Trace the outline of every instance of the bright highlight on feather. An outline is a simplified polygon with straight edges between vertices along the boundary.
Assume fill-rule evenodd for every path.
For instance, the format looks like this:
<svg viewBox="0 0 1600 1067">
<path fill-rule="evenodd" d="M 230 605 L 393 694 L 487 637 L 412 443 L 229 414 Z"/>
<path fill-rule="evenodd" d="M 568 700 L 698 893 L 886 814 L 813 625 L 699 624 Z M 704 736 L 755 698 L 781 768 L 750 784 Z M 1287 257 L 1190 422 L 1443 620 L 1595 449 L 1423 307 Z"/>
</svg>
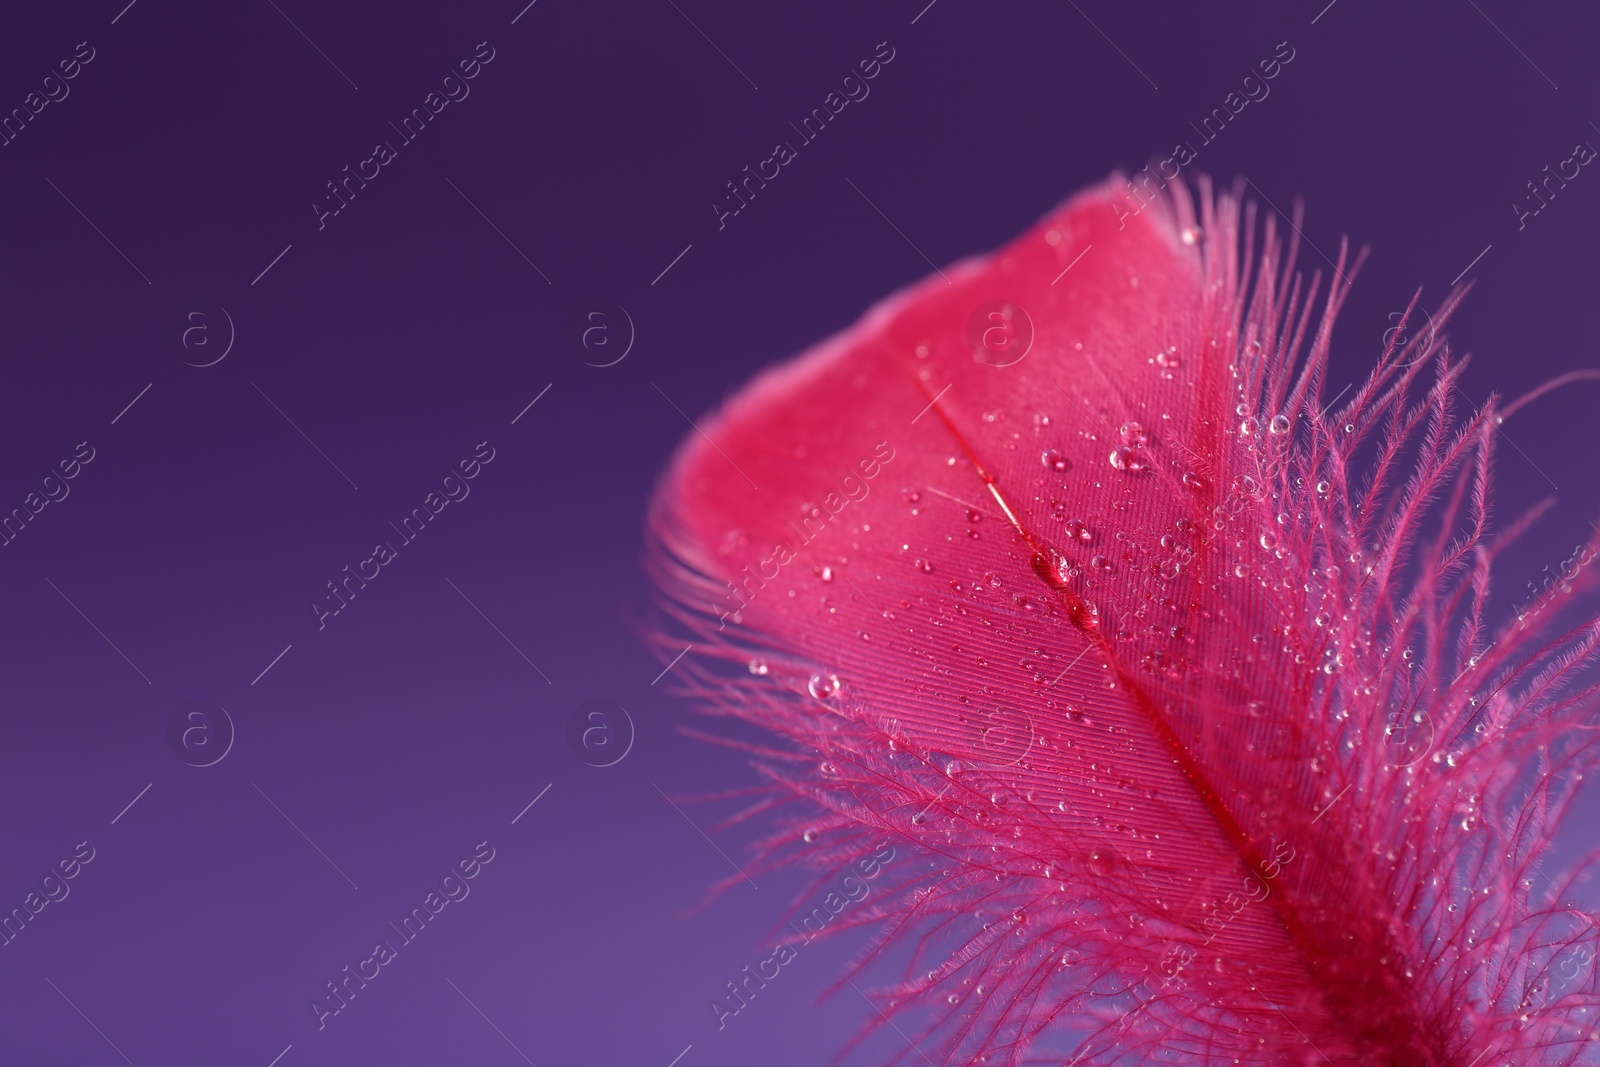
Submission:
<svg viewBox="0 0 1600 1067">
<path fill-rule="evenodd" d="M 758 866 L 800 862 L 829 882 L 886 840 L 911 846 L 875 895 L 838 924 L 875 930 L 870 957 L 878 1006 L 912 1039 L 901 1059 L 950 1063 L 1341 1064 L 1419 1067 L 1574 1064 L 1594 1060 L 1600 1018 L 1595 915 L 1576 905 L 1575 876 L 1540 869 L 1550 835 L 1595 756 L 1592 662 L 1600 624 L 1555 625 L 1591 579 L 1598 538 L 1561 582 L 1502 625 L 1489 605 L 1491 561 L 1522 525 L 1490 541 L 1486 515 L 1497 406 L 1472 411 L 1456 388 L 1464 366 L 1435 329 L 1394 344 L 1341 408 L 1323 409 L 1331 329 L 1356 267 L 1343 249 L 1325 296 L 1240 195 L 1179 187 L 1143 206 L 1113 183 L 1080 194 L 1002 251 L 952 267 L 875 307 L 854 327 L 757 379 L 682 445 L 654 505 L 652 568 L 697 652 L 680 666 L 705 706 L 762 725 L 779 739 L 756 754 L 775 794 L 797 804 L 761 846 Z M 1024 358 L 996 358 L 1007 337 L 969 328 L 977 308 L 1032 330 Z M 1454 292 L 1432 316 L 1441 328 L 1460 299 Z"/>
</svg>

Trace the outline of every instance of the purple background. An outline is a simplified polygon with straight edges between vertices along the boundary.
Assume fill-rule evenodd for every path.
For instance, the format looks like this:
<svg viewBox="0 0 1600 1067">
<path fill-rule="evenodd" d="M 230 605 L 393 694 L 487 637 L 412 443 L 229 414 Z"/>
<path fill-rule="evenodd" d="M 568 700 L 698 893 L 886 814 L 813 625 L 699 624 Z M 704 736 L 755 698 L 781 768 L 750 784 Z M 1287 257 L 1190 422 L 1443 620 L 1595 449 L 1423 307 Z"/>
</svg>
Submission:
<svg viewBox="0 0 1600 1067">
<path fill-rule="evenodd" d="M 1596 14 L 1483 0 L 1414 5 L 1254 3 L 1217 15 L 1160 4 L 885 3 L 540 2 L 472 0 L 451 4 L 97 2 L 10 6 L 0 17 L 0 110 L 16 107 L 84 39 L 96 56 L 0 155 L 5 227 L 0 253 L 0 511 L 10 510 L 85 439 L 97 456 L 0 554 L 0 912 L 18 906 L 54 863 L 87 839 L 95 858 L 0 956 L 0 1061 L 35 1064 L 247 1064 L 331 1064 L 603 1064 L 708 1064 L 822 1064 L 869 1014 L 855 993 L 815 1002 L 860 939 L 813 945 L 720 1033 L 706 1002 L 766 949 L 799 880 L 768 876 L 691 910 L 731 866 L 702 835 L 730 806 L 663 800 L 752 783 L 742 758 L 677 733 L 695 719 L 641 639 L 651 597 L 639 565 L 643 506 L 686 418 L 708 410 L 757 369 L 839 329 L 881 296 L 941 264 L 1003 243 L 1076 188 L 1169 151 L 1282 40 L 1296 56 L 1193 165 L 1226 181 L 1244 173 L 1279 208 L 1308 203 L 1307 240 L 1332 257 L 1342 233 L 1374 248 L 1338 333 L 1336 385 L 1370 364 L 1415 286 L 1434 304 L 1469 263 L 1477 289 L 1451 332 L 1478 356 L 1466 392 L 1514 396 L 1563 371 L 1592 364 L 1600 175 L 1586 170 L 1520 232 L 1510 203 L 1581 140 L 1600 146 Z M 1561 486 L 1562 504 L 1527 539 L 1499 581 L 1504 605 L 1583 536 L 1596 505 L 1592 382 L 1544 399 L 1507 425 L 1497 512 L 1511 516 Z M 497 850 L 470 890 L 319 1033 L 309 1002 L 483 839 Z M 720 233 L 711 203 L 885 39 L 896 51 L 870 88 Z M 308 605 L 484 439 L 497 458 L 321 632 Z M 322 231 L 310 204 L 485 39 L 495 60 Z M 597 696 L 623 704 L 638 729 L 633 750 L 615 767 L 584 766 L 564 740 L 572 709 Z M 225 706 L 238 736 L 220 764 L 194 769 L 168 749 L 165 723 L 191 697 Z M 627 308 L 638 340 L 617 366 L 585 366 L 569 324 L 604 301 Z M 220 304 L 234 321 L 235 347 L 214 367 L 185 366 L 178 318 Z M 847 1060 L 875 1064 L 901 1046 L 891 1030 Z M 749 831 L 710 834 L 736 860 Z"/>
</svg>

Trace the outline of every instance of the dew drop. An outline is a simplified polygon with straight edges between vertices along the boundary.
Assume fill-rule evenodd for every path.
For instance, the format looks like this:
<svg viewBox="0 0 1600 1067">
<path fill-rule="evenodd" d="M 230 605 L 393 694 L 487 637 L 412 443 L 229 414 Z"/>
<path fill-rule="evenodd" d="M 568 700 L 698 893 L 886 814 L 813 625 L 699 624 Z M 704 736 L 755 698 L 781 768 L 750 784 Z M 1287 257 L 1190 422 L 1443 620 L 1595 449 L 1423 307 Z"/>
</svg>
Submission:
<svg viewBox="0 0 1600 1067">
<path fill-rule="evenodd" d="M 827 699 L 836 695 L 840 688 L 840 682 L 837 676 L 831 673 L 818 673 L 812 675 L 808 682 L 808 691 L 813 698 L 820 699 Z"/>
<path fill-rule="evenodd" d="M 1036 558 L 1035 563 L 1036 570 L 1042 565 L 1056 582 L 1064 584 L 1078 572 L 1070 560 L 1052 547 L 1047 560 Z"/>
<path fill-rule="evenodd" d="M 1149 439 L 1142 427 L 1138 422 L 1130 420 L 1122 424 L 1119 430 L 1123 443 L 1132 446 L 1138 446 L 1148 444 Z"/>
<path fill-rule="evenodd" d="M 1142 455 L 1132 447 L 1124 446 L 1114 449 L 1109 455 L 1109 463 L 1115 469 L 1129 473 L 1139 473 L 1146 470 L 1146 464 Z"/>
<path fill-rule="evenodd" d="M 752 675 L 761 676 L 766 676 L 770 669 L 768 664 L 763 658 L 753 658 L 748 663 L 748 670 Z"/>
<path fill-rule="evenodd" d="M 1042 453 L 1041 460 L 1044 466 L 1048 469 L 1060 472 L 1068 471 L 1071 465 L 1068 459 L 1062 454 L 1054 450 L 1048 450 Z"/>
<path fill-rule="evenodd" d="M 934 568 L 932 563 L 924 559 L 917 559 L 914 564 L 917 569 L 924 573 L 932 573 Z"/>
<path fill-rule="evenodd" d="M 834 575 L 831 567 L 824 565 L 817 573 L 820 578 L 823 582 L 832 582 Z"/>
<path fill-rule="evenodd" d="M 1252 436 L 1258 432 L 1259 428 L 1259 421 L 1253 417 L 1247 416 L 1239 423 L 1239 431 L 1242 436 Z"/>
<path fill-rule="evenodd" d="M 1269 423 L 1269 433 L 1276 435 L 1281 435 L 1287 433 L 1290 428 L 1290 420 L 1286 415 L 1278 414 L 1273 417 Z"/>
<path fill-rule="evenodd" d="M 1202 491 L 1206 484 L 1203 478 L 1193 471 L 1187 471 L 1182 476 L 1182 484 L 1187 488 L 1193 491 Z"/>
</svg>

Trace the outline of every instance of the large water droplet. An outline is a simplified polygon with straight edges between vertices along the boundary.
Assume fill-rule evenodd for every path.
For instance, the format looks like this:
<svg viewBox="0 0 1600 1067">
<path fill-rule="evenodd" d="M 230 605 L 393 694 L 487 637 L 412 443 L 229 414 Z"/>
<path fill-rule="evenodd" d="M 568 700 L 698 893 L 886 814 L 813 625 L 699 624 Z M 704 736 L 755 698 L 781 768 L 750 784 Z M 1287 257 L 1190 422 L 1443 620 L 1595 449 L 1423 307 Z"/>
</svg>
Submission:
<svg viewBox="0 0 1600 1067">
<path fill-rule="evenodd" d="M 1078 572 L 1069 559 L 1057 550 L 1050 548 L 1048 560 L 1036 561 L 1036 568 L 1042 563 L 1051 578 L 1061 584 L 1065 584 Z"/>
<path fill-rule="evenodd" d="M 1071 465 L 1068 459 L 1058 451 L 1048 450 L 1042 453 L 1041 460 L 1044 466 L 1048 469 L 1060 472 L 1068 471 Z"/>
<path fill-rule="evenodd" d="M 1114 853 L 1108 849 L 1097 847 L 1091 851 L 1088 858 L 1091 871 L 1102 877 L 1112 874 L 1118 866 L 1118 861 Z"/>
<path fill-rule="evenodd" d="M 840 688 L 840 682 L 837 676 L 831 673 L 818 673 L 812 675 L 808 682 L 808 691 L 813 698 L 820 699 L 827 699 L 836 695 Z"/>
<path fill-rule="evenodd" d="M 758 657 L 750 660 L 748 664 L 748 670 L 752 675 L 761 676 L 766 676 L 770 669 L 768 663 L 762 658 Z"/>
<path fill-rule="evenodd" d="M 1286 415 L 1278 414 L 1271 419 L 1269 425 L 1269 433 L 1276 435 L 1281 435 L 1287 433 L 1290 428 L 1290 420 Z"/>
<path fill-rule="evenodd" d="M 1129 473 L 1139 473 L 1146 470 L 1146 463 L 1143 456 L 1134 448 L 1126 446 L 1113 449 L 1109 455 L 1109 463 L 1115 469 Z"/>
<path fill-rule="evenodd" d="M 1149 440 L 1148 436 L 1138 422 L 1130 420 L 1122 424 L 1119 430 L 1123 443 L 1132 446 L 1138 446 L 1147 444 Z"/>
</svg>

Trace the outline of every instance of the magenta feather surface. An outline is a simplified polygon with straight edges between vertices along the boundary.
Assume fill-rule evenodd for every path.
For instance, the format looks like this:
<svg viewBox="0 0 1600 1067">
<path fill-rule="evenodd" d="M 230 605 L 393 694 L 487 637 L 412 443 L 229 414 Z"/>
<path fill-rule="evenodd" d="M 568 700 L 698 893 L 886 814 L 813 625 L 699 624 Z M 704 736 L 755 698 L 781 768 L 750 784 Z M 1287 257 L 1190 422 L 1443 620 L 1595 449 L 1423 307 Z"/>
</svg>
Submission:
<svg viewBox="0 0 1600 1067">
<path fill-rule="evenodd" d="M 1116 181 L 1081 193 L 1001 251 L 948 268 L 875 307 L 854 327 L 755 380 L 684 442 L 655 500 L 653 570 L 696 646 L 691 688 L 704 707 L 761 725 L 774 739 L 756 751 L 778 809 L 758 862 L 803 864 L 827 879 L 884 840 L 906 849 L 881 892 L 839 924 L 874 930 L 866 970 L 879 1008 L 916 1043 L 904 1055 L 944 1063 L 1350 1064 L 1475 1067 L 1588 1063 L 1596 1046 L 1595 922 L 1572 872 L 1542 869 L 1550 834 L 1595 754 L 1592 660 L 1600 629 L 1571 602 L 1588 582 L 1593 544 L 1542 598 L 1512 617 L 1490 599 L 1491 560 L 1517 526 L 1491 540 L 1487 525 L 1497 405 L 1472 408 L 1456 388 L 1463 365 L 1435 330 L 1390 347 L 1365 381 L 1324 411 L 1329 338 L 1354 265 L 1342 251 L 1330 285 L 1297 275 L 1293 246 L 1236 194 L 1178 188 L 1140 198 Z M 1460 294 L 1432 314 L 1442 325 Z"/>
</svg>

